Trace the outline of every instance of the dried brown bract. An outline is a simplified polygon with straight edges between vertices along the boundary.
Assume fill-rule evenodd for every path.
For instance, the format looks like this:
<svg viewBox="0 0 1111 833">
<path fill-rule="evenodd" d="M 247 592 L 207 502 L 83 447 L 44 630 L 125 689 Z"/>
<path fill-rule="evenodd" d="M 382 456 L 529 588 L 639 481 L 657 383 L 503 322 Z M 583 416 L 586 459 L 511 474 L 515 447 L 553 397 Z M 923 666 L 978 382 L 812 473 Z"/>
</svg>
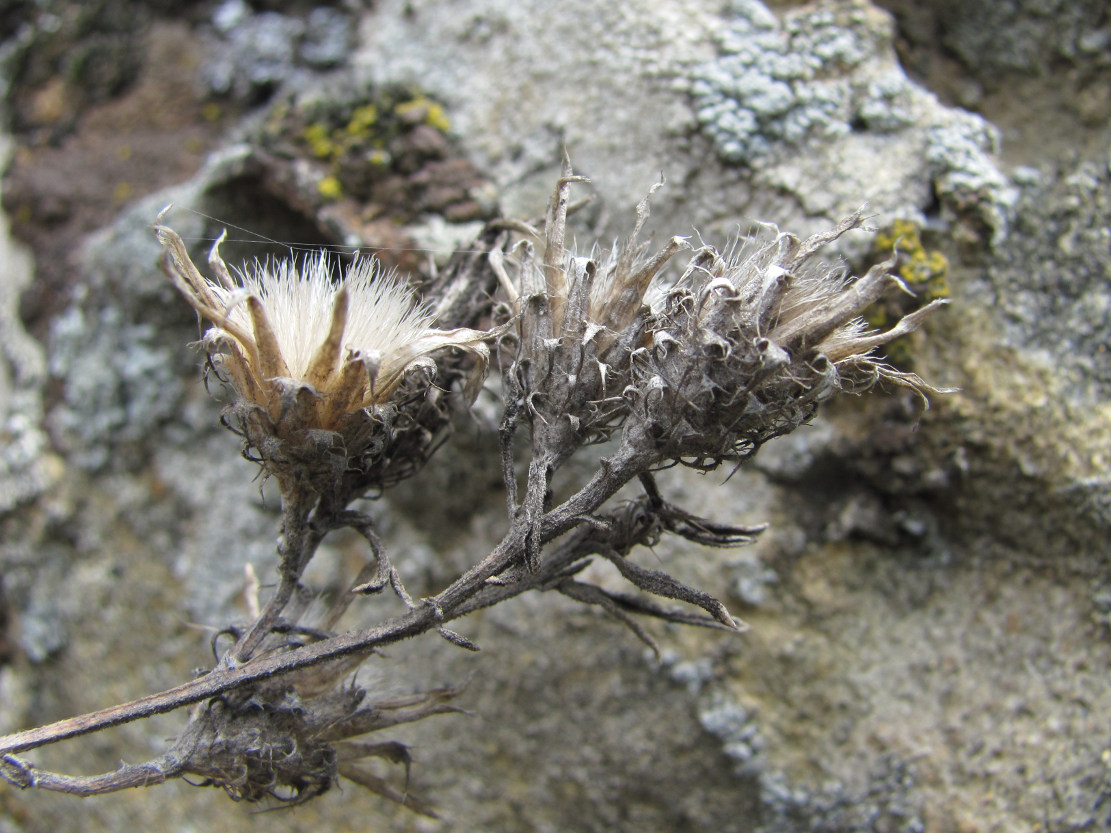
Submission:
<svg viewBox="0 0 1111 833">
<path fill-rule="evenodd" d="M 666 263 L 688 244 L 682 237 L 673 237 L 664 248 L 646 257 L 647 244 L 636 240 L 649 214 L 648 196 L 637 206 L 637 218 L 631 236 L 602 257 L 579 257 L 565 247 L 570 185 L 585 179 L 571 175 L 570 163 L 565 159 L 563 172 L 547 212 L 543 232 L 520 225 L 527 237 L 507 253 L 495 249 L 490 256 L 519 317 L 517 352 L 505 376 L 510 409 L 517 405 L 526 416 L 534 433 L 542 433 L 556 461 L 583 443 L 607 439 L 624 418 L 626 407 L 621 393 L 630 380 L 629 355 L 643 343 L 649 316 L 644 300 L 647 290 Z"/>
<path fill-rule="evenodd" d="M 919 327 L 945 301 L 936 301 L 907 316 L 887 332 L 872 331 L 859 316 L 891 286 L 903 286 L 889 271 L 894 260 L 878 264 L 861 278 L 848 278 L 842 268 L 814 260 L 818 250 L 863 223 L 858 211 L 830 230 L 803 240 L 770 227 L 737 245 L 731 256 L 723 256 L 711 247 L 700 248 L 676 282 L 662 287 L 648 323 L 646 344 L 632 353 L 630 386 L 625 390 L 630 412 L 624 439 L 663 460 L 677 460 L 704 468 L 745 459 L 769 439 L 793 430 L 813 416 L 819 403 L 840 391 L 859 392 L 885 380 L 922 394 L 940 392 L 915 375 L 896 371 L 872 355 L 876 348 Z"/>
<path fill-rule="evenodd" d="M 217 372 L 230 381 L 239 399 L 230 407 L 231 424 L 242 432 L 250 449 L 279 481 L 295 481 L 320 491 L 357 472 L 363 489 L 391 484 L 423 463 L 434 437 L 422 412 L 447 408 L 429 382 L 437 367 L 429 356 L 447 348 L 462 348 L 477 358 L 467 392 L 473 398 L 486 371 L 490 333 L 462 327 L 449 330 L 433 329 L 431 313 L 416 303 L 413 293 L 397 275 L 384 273 L 373 258 L 355 260 L 339 283 L 334 283 L 326 255 L 306 258 L 300 267 L 289 261 L 253 264 L 234 278 L 219 254 L 219 240 L 210 250 L 209 265 L 217 280 L 205 278 L 192 262 L 180 237 L 166 226 L 156 225 L 155 232 L 166 251 L 166 272 L 199 315 L 213 324 L 201 340 Z"/>
</svg>

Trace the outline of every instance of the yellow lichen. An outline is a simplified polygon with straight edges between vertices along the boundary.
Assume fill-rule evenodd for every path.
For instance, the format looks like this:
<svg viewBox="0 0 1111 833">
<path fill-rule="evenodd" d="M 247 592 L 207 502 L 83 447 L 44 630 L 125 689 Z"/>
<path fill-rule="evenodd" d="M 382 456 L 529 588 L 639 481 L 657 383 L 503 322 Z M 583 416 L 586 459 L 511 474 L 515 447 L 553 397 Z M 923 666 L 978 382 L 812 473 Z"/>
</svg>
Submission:
<svg viewBox="0 0 1111 833">
<path fill-rule="evenodd" d="M 948 280 L 949 264 L 944 254 L 937 250 L 927 250 L 922 242 L 919 226 L 911 220 L 896 219 L 890 227 L 877 234 L 874 245 L 875 254 L 880 257 L 886 256 L 894 249 L 901 257 L 896 271 L 912 291 L 925 302 L 950 295 Z"/>
<path fill-rule="evenodd" d="M 409 137 L 414 129 L 428 127 L 442 133 L 448 132 L 450 122 L 443 106 L 414 87 L 391 88 L 371 92 L 357 104 L 335 105 L 317 103 L 301 106 L 287 103 L 276 105 L 267 123 L 267 131 L 279 146 L 293 137 L 297 153 L 319 163 L 317 174 L 317 191 L 324 199 L 365 198 L 369 189 L 394 162 L 398 154 L 409 153 Z M 419 148 L 415 148 L 418 155 L 427 155 Z"/>
<path fill-rule="evenodd" d="M 418 96 L 410 100 L 399 103 L 394 110 L 400 117 L 419 112 L 423 123 L 445 133 L 450 129 L 450 121 L 442 105 L 424 96 Z"/>
<path fill-rule="evenodd" d="M 911 251 L 922 248 L 918 224 L 906 219 L 897 219 L 892 222 L 891 226 L 878 232 L 874 239 L 873 246 L 874 250 L 880 253 L 886 253 L 897 247 L 899 251 Z"/>
<path fill-rule="evenodd" d="M 425 118 L 425 123 L 443 133 L 447 133 L 451 128 L 450 120 L 443 106 L 435 102 L 430 102 L 429 108 Z"/>
<path fill-rule="evenodd" d="M 872 252 L 873 259 L 878 260 L 888 257 L 894 249 L 898 257 L 895 271 L 915 297 L 911 303 L 915 308 L 950 295 L 948 260 L 941 251 L 927 249 L 923 243 L 919 225 L 908 219 L 895 219 L 890 226 L 880 231 L 875 237 Z M 897 301 L 894 309 L 891 301 L 881 301 L 866 310 L 863 316 L 872 327 L 885 328 L 906 313 L 906 304 Z M 887 359 L 898 366 L 905 366 L 912 361 L 911 349 L 905 338 L 887 344 Z"/>
<path fill-rule="evenodd" d="M 341 197 L 343 192 L 342 185 L 336 176 L 327 176 L 320 180 L 317 186 L 319 194 L 326 199 L 332 200 Z"/>
<path fill-rule="evenodd" d="M 948 297 L 950 290 L 948 281 L 949 265 L 947 258 L 939 251 L 927 251 L 923 249 L 910 254 L 910 258 L 899 270 L 899 274 L 910 287 L 920 294 L 924 291 L 924 297 L 930 300 L 941 297 Z"/>
<path fill-rule="evenodd" d="M 378 122 L 378 110 L 375 104 L 366 104 L 355 109 L 350 119 L 344 129 L 347 135 L 354 137 L 364 137 L 370 132 L 370 128 Z"/>
<path fill-rule="evenodd" d="M 330 136 L 328 128 L 323 123 L 315 122 L 305 127 L 302 133 L 302 137 L 315 157 L 321 159 L 327 159 L 335 157 L 338 152 L 337 146 Z"/>
</svg>

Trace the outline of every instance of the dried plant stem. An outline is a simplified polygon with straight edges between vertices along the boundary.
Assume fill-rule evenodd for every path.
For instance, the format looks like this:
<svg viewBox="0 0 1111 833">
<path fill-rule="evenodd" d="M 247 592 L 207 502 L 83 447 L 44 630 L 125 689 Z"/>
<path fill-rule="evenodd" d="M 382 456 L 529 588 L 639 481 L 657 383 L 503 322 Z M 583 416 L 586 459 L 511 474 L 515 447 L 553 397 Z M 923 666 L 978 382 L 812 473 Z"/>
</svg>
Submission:
<svg viewBox="0 0 1111 833">
<path fill-rule="evenodd" d="M 431 606 L 422 606 L 373 628 L 345 634 L 283 653 L 258 657 L 239 667 L 216 669 L 193 681 L 126 703 L 0 738 L 0 756 L 20 752 L 136 720 L 167 712 L 276 676 L 370 648 L 392 643 L 433 629 L 442 619 Z"/>
<path fill-rule="evenodd" d="M 562 534 L 585 519 L 628 482 L 655 463 L 655 456 L 631 444 L 623 442 L 615 454 L 600 461 L 599 470 L 586 485 L 556 509 L 544 515 L 540 524 L 540 540 L 545 543 Z"/>
<path fill-rule="evenodd" d="M 0 738 L 0 758 L 4 763 L 3 775 L 15 784 L 20 781 L 7 773 L 36 771 L 10 755 L 133 721 L 168 712 L 280 675 L 431 631 L 471 609 L 464 605 L 486 586 L 487 580 L 524 561 L 527 547 L 524 527 L 516 526 L 486 557 L 440 593 L 399 616 L 368 629 L 346 633 L 288 651 L 257 656 L 240 665 L 223 665 L 195 680 L 137 700 Z M 640 471 L 642 463 L 640 456 L 627 449 L 604 461 L 601 470 L 571 498 L 538 520 L 539 540 L 544 544 L 580 523 Z M 505 587 L 504 598 L 519 595 L 535 586 L 530 581 Z M 64 788 L 65 779 L 34 783 L 43 788 Z M 115 783 L 108 775 L 104 784 Z M 309 542 L 320 532 L 312 531 Z"/>
<path fill-rule="evenodd" d="M 299 585 L 301 576 L 323 537 L 319 524 L 310 523 L 310 514 L 317 503 L 315 494 L 303 488 L 287 487 L 282 489 L 282 520 L 278 547 L 279 563 L 279 583 L 274 595 L 256 620 L 225 658 L 225 664 L 242 664 L 248 661 L 281 619 L 282 614 Z"/>
<path fill-rule="evenodd" d="M 178 755 L 172 753 L 138 765 L 124 765 L 114 772 L 92 777 L 72 776 L 35 769 L 31 769 L 7 755 L 0 757 L 0 772 L 10 782 L 22 788 L 39 788 L 81 797 L 100 795 L 132 788 L 157 785 L 183 774 L 183 762 Z"/>
</svg>

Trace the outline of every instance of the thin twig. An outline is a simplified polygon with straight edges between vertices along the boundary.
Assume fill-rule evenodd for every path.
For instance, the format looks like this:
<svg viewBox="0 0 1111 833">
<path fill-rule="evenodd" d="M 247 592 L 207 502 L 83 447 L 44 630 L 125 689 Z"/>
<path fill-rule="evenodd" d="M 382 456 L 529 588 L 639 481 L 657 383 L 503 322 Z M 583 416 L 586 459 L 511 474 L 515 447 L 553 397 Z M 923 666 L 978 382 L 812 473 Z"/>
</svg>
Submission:
<svg viewBox="0 0 1111 833">
<path fill-rule="evenodd" d="M 0 754 L 17 753 L 136 720 L 167 712 L 273 677 L 353 653 L 381 646 L 439 628 L 443 622 L 455 618 L 456 609 L 486 586 L 486 580 L 516 563 L 523 563 L 526 555 L 525 537 L 521 528 L 511 531 L 493 551 L 433 599 L 434 605 L 418 605 L 404 614 L 369 629 L 350 632 L 284 652 L 257 657 L 239 665 L 229 662 L 199 678 L 167 690 L 129 702 L 0 738 Z M 584 516 L 594 511 L 637 473 L 639 462 L 633 454 L 620 452 L 606 462 L 590 482 L 556 509 L 544 515 L 538 524 L 540 543 L 549 541 L 576 525 Z M 514 595 L 529 589 L 521 586 Z"/>
</svg>

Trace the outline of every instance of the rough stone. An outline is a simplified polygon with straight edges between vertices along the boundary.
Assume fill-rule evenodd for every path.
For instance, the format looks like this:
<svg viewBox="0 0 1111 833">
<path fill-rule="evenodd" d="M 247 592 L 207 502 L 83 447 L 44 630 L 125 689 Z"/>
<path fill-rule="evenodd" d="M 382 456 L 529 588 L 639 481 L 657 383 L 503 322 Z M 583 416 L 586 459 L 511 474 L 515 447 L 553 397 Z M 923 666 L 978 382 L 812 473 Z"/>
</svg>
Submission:
<svg viewBox="0 0 1111 833">
<path fill-rule="evenodd" d="M 31 281 L 33 269 L 30 253 L 11 237 L 6 216 L 0 216 L 0 261 L 6 265 L 0 275 L 0 514 L 42 493 L 51 480 L 48 441 L 42 426 L 42 388 L 46 373 L 46 358 L 42 347 L 26 332 L 18 316 L 20 295 Z M 10 141 L 2 140 L 0 144 L 0 160 L 6 159 L 10 149 Z"/>
<path fill-rule="evenodd" d="M 209 58 L 203 69 L 204 82 L 214 94 L 256 101 L 264 98 L 293 77 L 301 66 L 316 70 L 330 69 L 342 63 L 349 55 L 351 18 L 341 11 L 322 6 L 314 9 L 304 18 L 272 11 L 255 12 L 244 0 L 226 0 L 213 11 L 212 23 L 216 37 L 209 47 Z"/>
<path fill-rule="evenodd" d="M 274 830 L 383 828 L 417 830 L 715 830 L 753 833 L 860 830 L 1097 829 L 1108 822 L 1108 531 L 1111 526 L 1111 413 L 1108 409 L 1107 153 L 1070 160 L 1028 143 L 1023 170 L 1006 172 L 990 121 L 945 105 L 899 68 L 891 19 L 866 2 L 822 3 L 776 11 L 750 0 L 719 10 L 693 0 L 650 0 L 614 5 L 466 0 L 446 15 L 434 5 L 384 0 L 358 14 L 356 46 L 339 86 L 414 83 L 444 104 L 464 156 L 493 184 L 484 203 L 527 218 L 543 212 L 562 140 L 599 197 L 577 229 L 584 243 L 625 230 L 634 206 L 663 171 L 670 184 L 653 201 L 652 227 L 667 235 L 695 230 L 713 240 L 760 219 L 803 234 L 869 199 L 877 212 L 918 220 L 951 258 L 953 303 L 909 349 L 917 372 L 960 391 L 921 405 L 895 395 L 840 403 L 733 475 L 667 471 L 658 480 L 668 499 L 727 522 L 771 524 L 744 555 L 665 541 L 633 557 L 721 595 L 751 626 L 744 636 L 659 628 L 663 662 L 602 615 L 547 596 L 520 598 L 457 623 L 484 651 L 475 657 L 432 637 L 394 646 L 362 671 L 383 694 L 472 680 L 461 702 L 471 715 L 431 719 L 398 735 L 415 750 L 411 789 L 434 800 L 444 820 L 420 820 L 351 787 L 265 820 Z M 267 180 L 267 172 L 307 169 L 259 166 L 248 143 L 259 125 L 246 120 L 199 174 L 111 216 L 81 245 L 69 286 L 39 343 L 28 337 L 15 304 L 27 278 L 0 274 L 0 348 L 5 374 L 0 554 L 13 658 L 0 672 L 0 725 L 14 729 L 167 688 L 209 663 L 209 629 L 244 620 L 248 563 L 264 585 L 273 579 L 274 504 L 198 381 L 195 320 L 158 271 L 148 223 L 172 199 L 174 225 L 200 248 L 225 223 L 283 242 L 343 243 L 362 220 L 306 211 L 304 183 Z M 498 415 L 484 394 L 479 415 L 422 475 L 372 507 L 411 592 L 430 593 L 485 552 L 506 523 L 495 467 L 486 464 Z M 0 827 L 26 833 L 139 829 L 248 829 L 258 821 L 222 797 L 178 783 L 84 802 L 0 788 Z M 946 37 L 977 53 L 985 74 L 1017 56 L 1050 72 L 1068 42 L 1078 61 L 1100 61 L 1099 25 L 1071 41 L 1035 31 L 1047 18 L 1034 2 L 999 4 L 1011 32 L 1033 32 L 1012 50 L 974 30 L 973 15 L 954 18 Z M 35 753 L 44 766 L 91 773 L 157 753 L 182 722 L 174 715 Z M 328 94 L 314 67 L 335 66 L 334 18 L 325 37 L 274 64 L 271 83 Z M 366 558 L 358 541 L 335 538 L 310 576 L 321 593 L 335 590 Z M 212 23 L 187 23 L 198 40 L 277 19 L 225 3 Z M 432 249 L 452 238 L 434 214 L 397 233 Z M 352 611 L 360 624 L 397 611 L 383 598 Z M 317 24 L 288 13 L 283 44 Z M 448 512 L 428 507 L 427 493 L 453 490 Z M 230 252 L 262 253 L 245 231 Z M 1057 129 L 1048 117 L 1029 126 L 1034 136 Z M 253 84 L 241 66 L 224 78 Z M 566 477 L 590 473 L 591 456 Z M 591 580 L 617 580 L 594 565 Z"/>
<path fill-rule="evenodd" d="M 945 207 L 956 214 L 975 214 L 997 241 L 1003 238 L 1014 200 L 1013 189 L 990 158 L 998 149 L 997 131 L 978 117 L 940 106 L 935 98 L 910 80 L 895 62 L 893 21 L 868 2 L 812 4 L 787 12 L 781 23 L 757 1 L 732 5 L 734 16 L 718 38 L 720 55 L 714 60 L 691 68 L 691 91 L 700 124 L 723 159 L 764 171 L 764 176 L 802 192 L 812 190 L 798 184 L 801 178 L 824 166 L 828 179 L 845 181 L 820 190 L 835 194 L 847 184 L 859 194 L 867 187 L 855 180 L 861 165 L 851 150 L 866 146 L 875 156 L 869 176 L 897 177 L 879 196 L 874 178 L 868 189 L 877 209 L 887 212 L 924 212 L 931 195 L 914 191 L 913 185 L 929 182 Z M 926 170 L 908 163 L 907 152 L 912 147 L 922 154 Z M 821 207 L 821 211 L 845 210 L 843 203 Z M 807 156 L 817 164 L 793 162 Z"/>
</svg>

